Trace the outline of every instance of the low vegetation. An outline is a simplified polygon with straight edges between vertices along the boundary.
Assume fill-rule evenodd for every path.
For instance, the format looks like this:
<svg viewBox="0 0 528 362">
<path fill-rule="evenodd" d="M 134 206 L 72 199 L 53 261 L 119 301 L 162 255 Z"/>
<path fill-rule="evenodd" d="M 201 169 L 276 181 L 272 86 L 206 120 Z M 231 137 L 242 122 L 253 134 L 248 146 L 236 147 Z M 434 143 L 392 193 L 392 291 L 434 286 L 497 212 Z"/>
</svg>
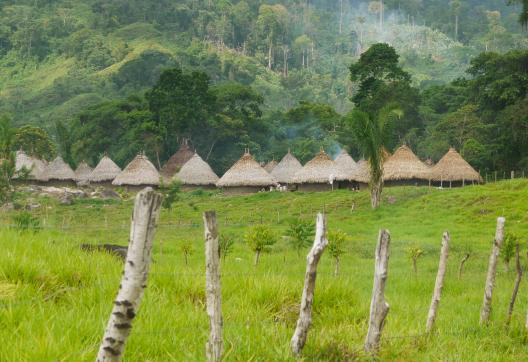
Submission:
<svg viewBox="0 0 528 362">
<path fill-rule="evenodd" d="M 202 211 L 213 209 L 217 211 L 220 232 L 235 236 L 231 254 L 222 264 L 222 283 L 226 360 L 290 360 L 289 343 L 298 313 L 306 261 L 298 256 L 285 237 L 290 219 L 277 217 L 277 211 L 313 223 L 317 211 L 326 209 L 331 246 L 337 229 L 347 234 L 340 260 L 340 278 L 334 277 L 335 261 L 328 248 L 319 266 L 313 311 L 313 323 L 303 355 L 306 360 L 367 360 L 362 348 L 366 333 L 374 264 L 373 255 L 379 227 L 389 228 L 392 236 L 386 297 L 391 306 L 381 343 L 380 360 L 493 360 L 518 361 L 528 358 L 524 322 L 528 301 L 523 280 L 509 328 L 504 328 L 515 275 L 498 268 L 491 323 L 485 328 L 478 325 L 487 264 L 498 215 L 506 216 L 506 231 L 520 236 L 528 234 L 526 210 L 528 181 L 516 180 L 480 186 L 444 190 L 408 187 L 385 189 L 383 198 L 393 197 L 393 204 L 383 202 L 377 210 L 371 210 L 369 192 L 295 193 L 271 193 L 232 197 L 205 193 L 196 195 L 184 194 L 171 211 L 163 209 L 156 234 L 150 280 L 125 353 L 127 361 L 204 360 L 208 323 L 205 311 L 205 289 Z M 0 214 L 0 295 L 0 361 L 47 361 L 58 360 L 93 361 L 118 288 L 123 266 L 119 258 L 103 252 L 86 253 L 79 248 L 81 243 L 127 245 L 132 202 L 83 200 L 70 206 L 60 205 L 53 199 L 39 198 L 40 207 L 29 212 L 41 222 L 39 233 L 23 232 L 7 227 L 18 210 Z M 451 234 L 451 247 L 445 284 L 434 334 L 427 337 L 423 335 L 437 268 L 442 233 L 447 229 Z M 252 235 L 251 240 L 274 240 L 268 254 L 254 267 L 255 252 L 245 244 L 244 235 Z M 419 262 L 419 272 L 414 278 L 406 249 L 415 245 L 426 252 Z M 181 252 L 182 239 L 191 241 L 195 252 L 188 255 L 188 267 Z M 471 256 L 466 262 L 462 279 L 457 278 L 459 264 L 467 248 L 471 244 Z M 29 195 L 15 194 L 17 204 L 24 205 Z M 525 248 L 521 260 L 526 267 Z M 276 237 L 252 237 L 264 234 Z"/>
</svg>

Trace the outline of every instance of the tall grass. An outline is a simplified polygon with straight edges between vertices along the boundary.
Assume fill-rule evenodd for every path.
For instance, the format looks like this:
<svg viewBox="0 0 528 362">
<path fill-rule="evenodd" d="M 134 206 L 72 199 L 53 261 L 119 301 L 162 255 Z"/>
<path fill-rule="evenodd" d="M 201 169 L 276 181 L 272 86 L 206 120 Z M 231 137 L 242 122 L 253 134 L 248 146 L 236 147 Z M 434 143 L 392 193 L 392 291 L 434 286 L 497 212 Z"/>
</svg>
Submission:
<svg viewBox="0 0 528 362">
<path fill-rule="evenodd" d="M 527 334 L 523 325 L 528 302 L 523 281 L 510 328 L 505 328 L 506 311 L 515 276 L 500 265 L 493 302 L 492 322 L 487 328 L 478 325 L 487 264 L 497 216 L 506 216 L 506 230 L 523 237 L 528 230 L 528 181 L 515 181 L 483 186 L 448 190 L 406 187 L 385 189 L 384 200 L 390 196 L 397 201 L 372 212 L 368 193 L 337 192 L 318 194 L 264 194 L 234 197 L 204 194 L 187 195 L 169 212 L 162 213 L 156 238 L 150 280 L 125 353 L 126 361 L 178 361 L 203 360 L 208 323 L 205 311 L 205 280 L 201 212 L 216 208 L 220 230 L 235 236 L 233 251 L 222 263 L 222 284 L 226 361 L 267 361 L 290 360 L 289 343 L 298 313 L 306 259 L 292 250 L 286 238 L 281 238 L 270 253 L 262 257 L 258 266 L 253 266 L 253 254 L 242 239 L 249 226 L 262 223 L 270 225 L 278 235 L 286 235 L 290 216 L 312 221 L 318 210 L 326 209 L 330 229 L 339 229 L 351 235 L 342 258 L 340 277 L 333 277 L 333 260 L 325 254 L 320 263 L 313 313 L 314 320 L 303 355 L 305 360 L 369 360 L 361 349 L 367 328 L 373 272 L 373 254 L 379 227 L 388 228 L 392 236 L 386 297 L 391 306 L 382 340 L 380 360 L 506 360 L 517 361 L 528 359 Z M 81 243 L 117 243 L 126 245 L 132 203 L 81 201 L 71 206 L 63 206 L 50 199 L 41 199 L 42 207 L 32 214 L 40 220 L 41 230 L 36 233 L 22 233 L 9 227 L 14 211 L 0 216 L 0 361 L 89 361 L 94 359 L 120 280 L 122 266 L 119 258 L 103 253 L 85 253 L 78 248 Z M 444 290 L 440 304 L 435 333 L 428 337 L 423 335 L 437 267 L 442 233 L 449 229 L 452 239 Z M 406 250 L 412 245 L 426 250 L 415 275 Z M 469 244 L 473 251 L 461 280 L 457 278 L 458 264 Z M 192 241 L 196 252 L 189 256 L 189 265 L 185 265 L 180 243 Z"/>
</svg>

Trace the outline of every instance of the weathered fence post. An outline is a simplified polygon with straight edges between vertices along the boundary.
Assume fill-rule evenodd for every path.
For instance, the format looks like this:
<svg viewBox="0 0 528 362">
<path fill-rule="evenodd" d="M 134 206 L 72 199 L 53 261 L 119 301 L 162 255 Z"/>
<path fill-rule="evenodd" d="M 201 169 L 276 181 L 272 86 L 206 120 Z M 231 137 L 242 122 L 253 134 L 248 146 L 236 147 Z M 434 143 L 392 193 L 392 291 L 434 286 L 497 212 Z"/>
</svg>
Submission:
<svg viewBox="0 0 528 362">
<path fill-rule="evenodd" d="M 220 263 L 219 262 L 219 241 L 216 214 L 214 211 L 208 211 L 203 214 L 205 233 L 205 250 L 206 272 L 206 298 L 207 312 L 210 323 L 210 331 L 209 338 L 206 344 L 206 358 L 208 362 L 220 362 L 223 352 L 223 340 L 222 333 L 223 323 L 221 305 Z"/>
<path fill-rule="evenodd" d="M 492 297 L 495 279 L 496 269 L 497 264 L 500 250 L 504 237 L 504 231 L 505 217 L 498 217 L 497 222 L 496 233 L 491 254 L 489 260 L 488 270 L 487 275 L 483 303 L 480 315 L 480 323 L 484 324 L 488 323 L 490 317 Z"/>
<path fill-rule="evenodd" d="M 294 355 L 299 355 L 305 345 L 309 328 L 311 324 L 311 311 L 314 297 L 315 285 L 316 280 L 318 263 L 328 243 L 326 235 L 326 215 L 318 213 L 316 221 L 316 233 L 314 243 L 307 257 L 307 262 L 304 285 L 299 316 L 297 323 L 296 328 L 291 340 L 291 349 Z"/>
<path fill-rule="evenodd" d="M 513 291 L 508 310 L 508 312 L 506 324 L 508 326 L 511 320 L 511 318 L 513 311 L 514 306 L 518 292 L 520 283 L 522 278 L 522 269 L 520 261 L 520 257 L 519 244 L 517 244 L 516 247 L 516 271 L 517 273 Z"/>
<path fill-rule="evenodd" d="M 515 177 L 515 171 L 512 170 L 511 173 L 511 179 L 513 180 Z"/>
<path fill-rule="evenodd" d="M 131 331 L 133 319 L 136 315 L 147 281 L 154 235 L 159 214 L 162 197 L 151 188 L 146 188 L 137 194 L 135 201 L 127 255 L 123 274 L 118 294 L 114 302 L 114 306 L 97 356 L 97 361 L 120 361 L 128 337 Z"/>
<path fill-rule="evenodd" d="M 432 299 L 428 315 L 426 326 L 426 332 L 429 333 L 433 328 L 436 317 L 437 311 L 441 296 L 444 280 L 445 275 L 448 256 L 450 237 L 447 231 L 443 234 L 439 265 Z"/>
<path fill-rule="evenodd" d="M 390 241 L 390 233 L 386 230 L 380 230 L 377 244 L 375 252 L 375 267 L 374 280 L 370 310 L 369 326 L 367 336 L 365 342 L 365 350 L 370 353 L 374 353 L 378 350 L 385 319 L 389 311 L 389 306 L 385 299 L 384 293 L 388 270 L 389 249 Z"/>
</svg>

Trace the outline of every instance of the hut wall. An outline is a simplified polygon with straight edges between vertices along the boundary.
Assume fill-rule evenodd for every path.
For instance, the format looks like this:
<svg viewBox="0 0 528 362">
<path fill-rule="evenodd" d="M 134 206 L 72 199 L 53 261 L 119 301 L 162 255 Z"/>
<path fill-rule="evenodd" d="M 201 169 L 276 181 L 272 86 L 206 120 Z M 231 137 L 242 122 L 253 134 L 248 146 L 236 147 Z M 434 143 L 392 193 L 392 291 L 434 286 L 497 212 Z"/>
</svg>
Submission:
<svg viewBox="0 0 528 362">
<path fill-rule="evenodd" d="M 209 190 L 207 191 L 215 190 L 216 188 L 216 186 L 212 185 L 181 185 L 181 190 L 185 192 L 189 192 L 201 189 L 202 190 Z"/>
<path fill-rule="evenodd" d="M 384 186 L 388 187 L 395 186 L 426 186 L 430 185 L 428 180 L 414 179 L 410 179 L 408 180 L 394 180 L 384 181 Z"/>
<path fill-rule="evenodd" d="M 269 190 L 269 187 L 253 186 L 238 186 L 236 187 L 223 187 L 222 189 L 225 194 L 232 195 L 237 195 L 250 194 L 259 192 L 264 189 L 265 190 Z"/>
<path fill-rule="evenodd" d="M 73 188 L 77 186 L 76 182 L 73 180 L 49 180 L 43 184 L 47 185 L 45 186 L 60 187 L 66 187 Z"/>
<path fill-rule="evenodd" d="M 435 187 L 452 188 L 458 187 L 469 186 L 475 184 L 479 184 L 478 182 L 474 181 L 464 181 L 466 182 L 460 181 L 451 181 L 453 182 L 445 181 L 442 182 L 438 181 L 433 181 L 432 180 L 431 185 Z"/>
<path fill-rule="evenodd" d="M 298 187 L 298 191 L 303 192 L 319 192 L 332 191 L 332 185 L 331 185 L 327 183 L 320 183 L 322 184 L 316 183 L 312 183 L 314 184 L 299 184 Z M 334 184 L 334 188 L 336 188 L 337 189 L 339 185 L 338 184 Z"/>
</svg>

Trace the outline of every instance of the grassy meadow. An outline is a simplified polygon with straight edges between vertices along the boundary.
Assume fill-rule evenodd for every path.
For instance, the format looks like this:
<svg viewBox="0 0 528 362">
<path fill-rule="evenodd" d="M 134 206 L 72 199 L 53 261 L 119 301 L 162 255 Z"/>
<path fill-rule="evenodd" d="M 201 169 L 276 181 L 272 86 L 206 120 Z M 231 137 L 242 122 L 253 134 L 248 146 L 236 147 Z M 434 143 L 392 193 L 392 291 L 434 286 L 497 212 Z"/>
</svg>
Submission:
<svg viewBox="0 0 528 362">
<path fill-rule="evenodd" d="M 489 254 L 498 216 L 506 216 L 506 230 L 523 237 L 523 265 L 527 266 L 525 238 L 528 233 L 528 181 L 517 180 L 460 189 L 443 189 L 404 187 L 384 189 L 382 208 L 372 212 L 368 193 L 340 191 L 329 193 L 271 193 L 232 197 L 198 192 L 184 195 L 171 211 L 163 210 L 157 230 L 149 283 L 125 351 L 124 361 L 181 361 L 204 360 L 208 326 L 205 310 L 205 284 L 202 212 L 211 209 L 217 210 L 220 231 L 236 235 L 234 250 L 222 263 L 222 287 L 226 361 L 294 361 L 289 352 L 289 342 L 295 326 L 303 286 L 305 258 L 297 254 L 283 237 L 291 217 L 314 220 L 317 210 L 327 211 L 329 229 L 340 229 L 350 236 L 338 278 L 333 276 L 333 260 L 325 254 L 319 267 L 313 314 L 313 322 L 301 361 L 369 360 L 362 347 L 367 328 L 374 264 L 373 255 L 379 228 L 389 228 L 392 237 L 386 298 L 391 307 L 383 334 L 380 360 L 417 361 L 441 360 L 518 361 L 528 359 L 528 332 L 523 327 L 528 306 L 528 285 L 523 279 L 510 328 L 505 327 L 506 312 L 516 274 L 507 271 L 501 260 L 498 270 L 491 323 L 486 328 L 478 325 Z M 118 258 L 104 253 L 85 253 L 78 248 L 80 243 L 113 243 L 126 245 L 133 201 L 78 200 L 71 206 L 59 205 L 56 200 L 17 194 L 20 204 L 31 198 L 43 205 L 31 213 L 40 220 L 42 228 L 39 232 L 22 232 L 12 227 L 13 217 L 18 211 L 1 212 L 0 218 L 0 361 L 94 361 L 120 281 L 122 264 Z M 441 236 L 446 229 L 452 234 L 447 274 L 435 331 L 431 336 L 423 335 L 437 269 Z M 253 266 L 253 254 L 243 242 L 243 236 L 250 224 L 270 224 L 279 240 L 271 252 L 263 255 L 258 266 Z M 425 250 L 425 256 L 418 261 L 418 274 L 414 273 L 406 249 L 415 246 Z M 472 251 L 462 278 L 457 279 L 458 265 L 466 249 Z M 194 251 L 186 266 L 180 246 L 191 241 Z"/>
</svg>

